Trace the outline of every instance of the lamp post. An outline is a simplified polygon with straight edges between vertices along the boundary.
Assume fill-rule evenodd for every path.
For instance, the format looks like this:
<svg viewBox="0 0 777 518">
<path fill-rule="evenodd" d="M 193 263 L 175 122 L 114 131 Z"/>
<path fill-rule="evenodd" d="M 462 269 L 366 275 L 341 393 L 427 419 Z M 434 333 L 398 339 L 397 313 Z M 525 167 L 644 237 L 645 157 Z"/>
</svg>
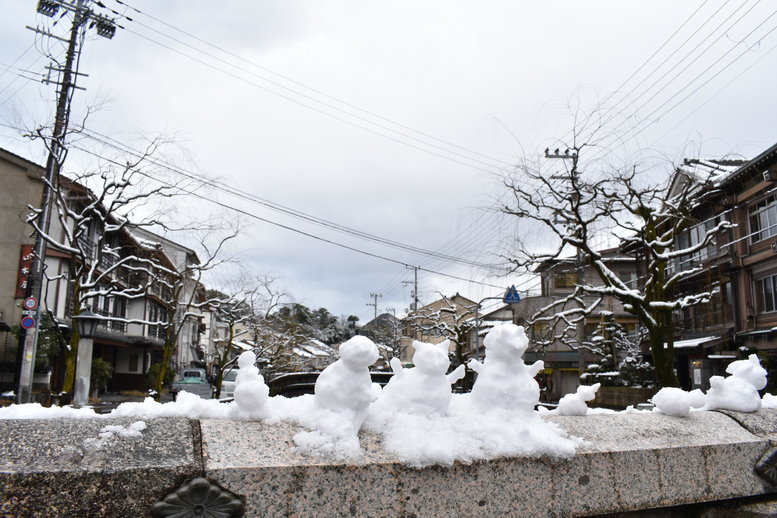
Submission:
<svg viewBox="0 0 777 518">
<path fill-rule="evenodd" d="M 101 317 L 88 309 L 72 317 L 76 324 L 79 335 L 79 342 L 76 361 L 75 384 L 73 402 L 76 407 L 82 407 L 87 405 L 90 386 L 92 352 L 93 350 L 93 338 L 95 334 Z"/>
</svg>

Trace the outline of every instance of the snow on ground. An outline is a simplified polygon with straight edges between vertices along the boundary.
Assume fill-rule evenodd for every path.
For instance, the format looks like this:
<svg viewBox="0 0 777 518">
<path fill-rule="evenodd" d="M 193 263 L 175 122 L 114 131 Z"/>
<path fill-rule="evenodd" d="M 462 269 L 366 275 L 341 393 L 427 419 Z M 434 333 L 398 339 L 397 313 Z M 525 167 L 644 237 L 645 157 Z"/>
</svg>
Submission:
<svg viewBox="0 0 777 518">
<path fill-rule="evenodd" d="M 583 441 L 569 435 L 557 425 L 542 419 L 543 414 L 557 413 L 564 415 L 619 414 L 613 410 L 587 408 L 586 401 L 592 400 L 597 386 L 586 386 L 565 398 L 569 412 L 533 411 L 540 396 L 534 377 L 542 362 L 527 366 L 521 359 L 528 342 L 522 328 L 507 323 L 494 328 L 485 340 L 486 358 L 483 363 L 472 363 L 480 375 L 471 394 L 450 394 L 450 385 L 459 378 L 460 372 L 446 374 L 448 363 L 445 347 L 418 343 L 415 369 L 404 369 L 394 362 L 395 376 L 384 390 L 371 382 L 368 369 L 377 357 L 377 349 L 369 339 L 359 335 L 340 347 L 341 358 L 322 372 L 316 385 L 315 394 L 291 398 L 268 396 L 268 389 L 254 364 L 255 356 L 247 351 L 239 358 L 241 376 L 236 380 L 235 401 L 204 400 L 193 394 L 181 392 L 175 402 L 159 403 L 150 398 L 138 403 L 124 403 L 108 414 L 98 414 L 88 408 L 54 407 L 46 408 L 38 404 L 12 405 L 0 409 L 0 419 L 133 418 L 184 417 L 194 419 L 261 420 L 269 426 L 285 420 L 302 428 L 293 438 L 297 448 L 304 453 L 345 461 L 358 460 L 362 453 L 357 432 L 364 429 L 381 436 L 384 448 L 410 466 L 446 465 L 505 456 L 538 456 L 567 457 L 573 455 Z M 655 411 L 675 416 L 687 416 L 692 407 L 719 408 L 746 411 L 777 407 L 777 397 L 767 394 L 761 399 L 757 391 L 765 386 L 765 372 L 754 355 L 747 359 L 732 363 L 727 370 L 731 376 L 717 379 L 707 394 L 665 388 L 654 396 Z M 145 421 L 137 421 L 126 427 L 111 425 L 104 427 L 92 447 L 98 447 L 115 437 L 138 438 L 146 426 Z M 624 413 L 641 412 L 630 407 Z"/>
</svg>

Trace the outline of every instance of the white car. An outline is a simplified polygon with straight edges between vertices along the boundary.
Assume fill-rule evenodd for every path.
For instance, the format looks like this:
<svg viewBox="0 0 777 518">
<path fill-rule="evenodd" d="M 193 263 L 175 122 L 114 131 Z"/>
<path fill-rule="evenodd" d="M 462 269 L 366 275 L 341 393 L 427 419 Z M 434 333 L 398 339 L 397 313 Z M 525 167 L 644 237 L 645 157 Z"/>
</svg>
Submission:
<svg viewBox="0 0 777 518">
<path fill-rule="evenodd" d="M 220 397 L 221 399 L 226 398 L 230 398 L 234 397 L 235 382 L 239 369 L 235 368 L 228 371 L 224 376 L 222 381 Z"/>
</svg>

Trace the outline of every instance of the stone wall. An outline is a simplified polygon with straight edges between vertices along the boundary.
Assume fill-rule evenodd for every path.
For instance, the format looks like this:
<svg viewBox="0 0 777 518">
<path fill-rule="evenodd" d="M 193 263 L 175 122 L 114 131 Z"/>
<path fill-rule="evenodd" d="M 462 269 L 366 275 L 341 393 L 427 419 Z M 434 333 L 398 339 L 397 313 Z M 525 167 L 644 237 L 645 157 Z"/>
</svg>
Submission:
<svg viewBox="0 0 777 518">
<path fill-rule="evenodd" d="M 225 509 L 253 517 L 332 517 L 349 516 L 406 517 L 471 516 L 475 517 L 593 516 L 773 494 L 777 488 L 753 468 L 777 470 L 777 410 L 764 410 L 753 415 L 728 412 L 697 412 L 686 418 L 675 418 L 655 413 L 645 413 L 546 418 L 586 442 L 572 458 L 503 458 L 445 467 L 410 468 L 382 450 L 379 438 L 366 433 L 360 437 L 365 456 L 358 462 L 340 463 L 302 455 L 293 448 L 294 426 L 218 420 L 150 419 L 140 439 L 114 435 L 104 440 L 99 435 L 109 424 L 125 427 L 137 419 L 102 419 L 35 421 L 0 421 L 0 471 L 1 515 L 42 516 L 149 516 L 153 507 L 160 517 L 165 510 L 195 505 L 203 494 Z"/>
<path fill-rule="evenodd" d="M 635 406 L 641 403 L 644 403 L 655 395 L 658 390 L 657 388 L 607 387 L 602 385 L 596 393 L 596 397 L 590 404 L 590 406 L 621 410 L 631 406 Z"/>
</svg>

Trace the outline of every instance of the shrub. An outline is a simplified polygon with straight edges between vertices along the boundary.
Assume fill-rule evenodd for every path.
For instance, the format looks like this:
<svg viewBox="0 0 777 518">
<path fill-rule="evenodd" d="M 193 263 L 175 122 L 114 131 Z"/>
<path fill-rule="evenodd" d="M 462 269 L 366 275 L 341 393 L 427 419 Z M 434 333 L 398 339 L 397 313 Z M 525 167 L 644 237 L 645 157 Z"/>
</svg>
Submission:
<svg viewBox="0 0 777 518">
<path fill-rule="evenodd" d="M 161 367 L 161 363 L 155 363 L 150 366 L 147 372 L 146 379 L 146 389 L 150 389 L 154 387 Z M 165 376 L 163 382 L 163 386 L 171 386 L 175 376 L 175 374 L 172 369 L 168 367 L 165 372 Z"/>
<path fill-rule="evenodd" d="M 111 378 L 113 373 L 113 369 L 110 363 L 99 357 L 92 360 L 90 383 L 92 388 L 98 392 L 98 393 L 104 389 Z"/>
</svg>

